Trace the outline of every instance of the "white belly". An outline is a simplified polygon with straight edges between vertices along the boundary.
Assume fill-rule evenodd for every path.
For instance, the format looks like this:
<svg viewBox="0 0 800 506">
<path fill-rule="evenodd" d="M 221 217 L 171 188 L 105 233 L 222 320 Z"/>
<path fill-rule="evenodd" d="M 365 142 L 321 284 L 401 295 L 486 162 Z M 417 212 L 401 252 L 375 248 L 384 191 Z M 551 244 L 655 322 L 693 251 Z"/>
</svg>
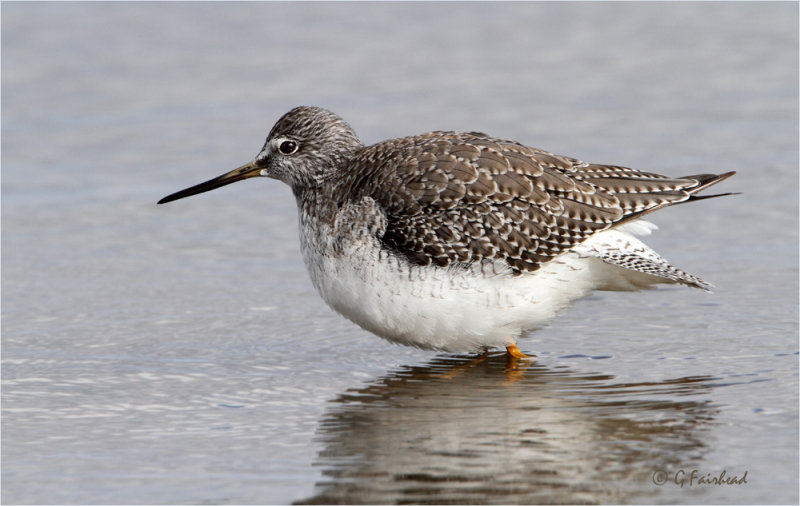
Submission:
<svg viewBox="0 0 800 506">
<path fill-rule="evenodd" d="M 492 266 L 470 269 L 413 266 L 380 250 L 376 240 L 371 246 L 358 242 L 342 243 L 340 254 L 332 255 L 322 253 L 319 248 L 304 244 L 303 253 L 313 283 L 323 298 L 333 309 L 365 329 L 393 342 L 424 348 L 455 352 L 473 351 L 512 344 L 522 332 L 540 327 L 572 300 L 586 295 L 596 286 L 590 271 L 599 260 L 571 253 L 561 256 L 533 274 L 514 277 L 506 268 L 494 273 Z"/>
</svg>

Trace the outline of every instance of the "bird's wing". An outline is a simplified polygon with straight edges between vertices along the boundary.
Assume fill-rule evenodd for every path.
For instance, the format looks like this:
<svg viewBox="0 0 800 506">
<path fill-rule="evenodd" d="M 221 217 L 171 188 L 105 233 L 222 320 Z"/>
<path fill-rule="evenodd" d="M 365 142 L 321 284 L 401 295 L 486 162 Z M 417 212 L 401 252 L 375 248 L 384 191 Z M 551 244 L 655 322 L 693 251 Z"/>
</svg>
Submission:
<svg viewBox="0 0 800 506">
<path fill-rule="evenodd" d="M 386 214 L 386 228 L 381 238 L 385 245 L 421 265 L 470 264 L 487 260 L 503 260 L 517 273 L 535 271 L 543 264 L 600 231 L 657 208 L 689 199 L 695 188 L 708 186 L 709 180 L 692 177 L 675 179 L 622 167 L 592 164 L 477 133 L 433 132 L 429 134 L 386 141 L 363 149 L 354 159 L 351 174 L 358 174 L 348 183 L 347 193 L 357 198 L 371 197 Z"/>
</svg>

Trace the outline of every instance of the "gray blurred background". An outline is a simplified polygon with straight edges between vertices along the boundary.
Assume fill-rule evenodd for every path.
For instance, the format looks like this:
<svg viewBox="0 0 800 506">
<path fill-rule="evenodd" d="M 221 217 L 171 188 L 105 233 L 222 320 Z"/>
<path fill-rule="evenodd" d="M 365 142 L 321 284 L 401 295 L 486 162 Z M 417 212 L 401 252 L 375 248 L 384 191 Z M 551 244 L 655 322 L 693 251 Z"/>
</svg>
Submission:
<svg viewBox="0 0 800 506">
<path fill-rule="evenodd" d="M 2 503 L 572 502 L 798 503 L 798 4 L 786 3 L 79 3 L 2 3 Z M 601 293 L 580 302 L 519 346 L 540 357 L 535 365 L 511 378 L 498 360 L 471 368 L 467 359 L 389 345 L 330 312 L 313 290 L 299 254 L 294 199 L 279 181 L 254 180 L 157 208 L 158 198 L 251 161 L 277 117 L 301 104 L 327 107 L 350 122 L 365 143 L 437 129 L 477 130 L 593 162 L 618 164 L 673 175 L 737 170 L 719 189 L 743 194 L 674 208 L 651 216 L 661 229 L 646 241 L 675 264 L 716 284 L 715 295 L 675 287 L 647 293 Z M 718 486 L 656 484 L 656 474 L 695 470 L 713 475 L 747 475 L 747 484 Z"/>
</svg>

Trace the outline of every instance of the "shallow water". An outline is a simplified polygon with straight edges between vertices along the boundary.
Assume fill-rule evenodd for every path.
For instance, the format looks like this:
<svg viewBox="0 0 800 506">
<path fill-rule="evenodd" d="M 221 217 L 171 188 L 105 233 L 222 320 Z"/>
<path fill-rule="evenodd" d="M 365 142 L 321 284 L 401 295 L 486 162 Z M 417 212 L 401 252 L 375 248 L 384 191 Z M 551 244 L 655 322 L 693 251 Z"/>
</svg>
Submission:
<svg viewBox="0 0 800 506">
<path fill-rule="evenodd" d="M 798 51 L 797 4 L 299 4 L 4 3 L 2 25 L 2 503 L 798 503 Z M 272 123 L 286 110 L 302 103 L 326 106 L 350 121 L 365 142 L 436 129 L 480 130 L 591 161 L 616 163 L 673 175 L 738 170 L 720 189 L 744 194 L 677 207 L 651 215 L 660 230 L 645 241 L 677 265 L 716 284 L 715 294 L 672 287 L 643 293 L 597 293 L 563 312 L 551 325 L 519 342 L 538 361 L 512 370 L 500 355 L 485 361 L 388 345 L 332 313 L 315 294 L 300 258 L 293 197 L 276 181 L 249 181 L 166 206 L 154 206 L 160 197 L 238 166 L 256 153 Z M 688 483 L 694 469 L 697 477 L 745 477 L 743 484 Z"/>
</svg>

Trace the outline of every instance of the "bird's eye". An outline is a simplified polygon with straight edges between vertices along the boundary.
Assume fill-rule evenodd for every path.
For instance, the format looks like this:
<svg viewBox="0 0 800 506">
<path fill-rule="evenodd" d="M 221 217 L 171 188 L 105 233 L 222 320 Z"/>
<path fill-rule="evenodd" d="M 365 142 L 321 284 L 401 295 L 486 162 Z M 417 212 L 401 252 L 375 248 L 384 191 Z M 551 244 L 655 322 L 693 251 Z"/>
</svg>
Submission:
<svg viewBox="0 0 800 506">
<path fill-rule="evenodd" d="M 290 140 L 286 140 L 281 142 L 279 146 L 279 150 L 282 154 L 289 155 L 295 153 L 298 149 L 298 144 L 295 142 Z"/>
</svg>

